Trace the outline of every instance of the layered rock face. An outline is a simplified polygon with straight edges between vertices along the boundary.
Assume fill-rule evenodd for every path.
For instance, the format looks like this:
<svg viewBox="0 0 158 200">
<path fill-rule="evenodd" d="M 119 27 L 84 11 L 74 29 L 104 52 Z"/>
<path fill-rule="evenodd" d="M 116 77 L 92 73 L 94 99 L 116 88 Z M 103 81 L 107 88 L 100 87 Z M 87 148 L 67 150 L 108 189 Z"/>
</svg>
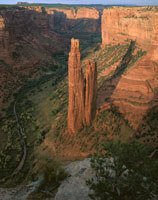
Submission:
<svg viewBox="0 0 158 200">
<path fill-rule="evenodd" d="M 100 22 L 100 16 L 99 11 L 94 8 L 78 8 L 77 10 L 69 9 L 47 9 L 48 14 L 49 13 L 53 13 L 55 18 L 55 29 L 60 31 L 61 30 L 65 32 L 68 32 L 69 34 L 73 32 L 77 33 L 81 32 L 86 33 L 100 33 L 101 29 Z"/>
<path fill-rule="evenodd" d="M 118 7 L 114 7 L 110 9 L 104 9 L 102 17 L 102 45 L 104 46 L 108 44 L 116 44 L 121 43 L 126 41 L 124 40 L 130 39 L 134 40 L 145 49 L 146 49 L 150 48 L 151 44 L 154 48 L 153 57 L 157 56 L 156 55 L 158 37 L 157 32 L 158 34 L 158 28 L 157 24 L 158 12 L 150 10 L 149 11 L 147 7 L 126 8 Z"/>
<path fill-rule="evenodd" d="M 77 8 L 76 10 L 71 8 L 43 8 L 43 9 L 39 6 L 35 7 L 26 7 L 27 9 L 32 10 L 33 10 L 40 13 L 44 12 L 50 16 L 54 16 L 53 17 L 50 21 L 52 25 L 53 22 L 53 28 L 54 30 L 68 32 L 69 34 L 73 32 L 81 32 L 96 33 L 100 33 L 101 30 L 100 25 L 100 21 L 101 19 L 100 14 L 98 10 L 94 8 Z"/>
<path fill-rule="evenodd" d="M 86 73 L 86 78 L 84 81 L 84 77 L 81 65 L 80 58 L 79 44 L 79 40 L 71 38 L 71 49 L 69 54 L 68 69 L 68 79 L 69 91 L 68 112 L 68 130 L 70 134 L 76 133 L 76 132 L 80 130 L 86 125 L 90 125 L 95 116 L 96 108 L 97 85 L 97 70 L 96 65 L 94 62 L 88 61 L 86 65 L 87 66 Z"/>
<path fill-rule="evenodd" d="M 135 40 L 137 47 L 141 48 L 142 50 L 147 52 L 143 57 L 124 73 L 119 77 L 118 81 L 114 80 L 108 85 L 111 87 L 116 87 L 111 96 L 112 102 L 116 105 L 123 114 L 134 128 L 137 129 L 140 125 L 150 109 L 158 105 L 158 84 L 157 80 L 158 74 L 158 25 L 157 27 L 158 12 L 152 10 L 152 7 L 149 11 L 147 7 L 127 8 L 116 7 L 104 10 L 102 20 L 102 46 L 104 47 L 109 44 L 125 43 L 130 40 Z M 138 52 L 136 47 L 136 49 L 134 53 Z M 114 83 L 117 82 L 117 84 Z"/>
</svg>

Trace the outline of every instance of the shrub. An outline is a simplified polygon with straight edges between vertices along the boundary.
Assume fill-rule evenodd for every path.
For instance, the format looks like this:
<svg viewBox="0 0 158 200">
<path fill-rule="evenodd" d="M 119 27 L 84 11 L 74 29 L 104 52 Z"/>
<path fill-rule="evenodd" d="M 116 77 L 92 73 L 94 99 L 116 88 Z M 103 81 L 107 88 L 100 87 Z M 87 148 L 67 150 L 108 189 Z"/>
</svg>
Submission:
<svg viewBox="0 0 158 200">
<path fill-rule="evenodd" d="M 45 154 L 46 155 L 41 155 L 39 159 L 36 163 L 33 169 L 32 174 L 34 176 L 43 177 L 43 179 L 42 184 L 41 184 L 39 189 L 41 188 L 45 188 L 46 186 L 55 185 L 59 185 L 61 181 L 67 177 L 67 174 L 65 170 L 62 166 L 60 162 L 51 158 L 49 158 L 49 156 Z"/>
<path fill-rule="evenodd" d="M 157 172 L 158 166 L 158 159 L 154 159 L 149 157 L 153 149 L 145 146 L 136 142 L 125 143 L 117 142 L 109 142 L 103 146 L 106 153 L 102 156 L 95 156 L 91 161 L 92 168 L 96 171 L 96 179 L 88 180 L 87 183 L 92 191 L 94 192 L 90 194 L 91 199 L 108 200 L 146 200 L 151 199 L 158 194 L 158 170 Z"/>
</svg>

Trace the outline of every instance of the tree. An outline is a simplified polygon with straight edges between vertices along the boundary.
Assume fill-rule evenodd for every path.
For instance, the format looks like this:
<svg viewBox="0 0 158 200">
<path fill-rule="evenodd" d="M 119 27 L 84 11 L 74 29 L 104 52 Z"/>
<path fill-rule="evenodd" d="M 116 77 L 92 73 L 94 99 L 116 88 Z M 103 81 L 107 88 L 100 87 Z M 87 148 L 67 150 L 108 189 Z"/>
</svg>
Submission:
<svg viewBox="0 0 158 200">
<path fill-rule="evenodd" d="M 101 156 L 96 156 L 91 159 L 91 165 L 93 169 L 94 169 L 96 173 L 96 177 L 91 180 L 86 181 L 92 192 L 90 195 L 91 199 L 100 200 L 146 200 L 153 199 L 158 193 L 158 159 L 150 158 L 149 156 L 153 150 L 152 148 L 144 145 L 137 142 L 123 143 L 118 141 L 116 142 L 109 142 L 104 144 L 103 148 L 106 152 Z"/>
</svg>

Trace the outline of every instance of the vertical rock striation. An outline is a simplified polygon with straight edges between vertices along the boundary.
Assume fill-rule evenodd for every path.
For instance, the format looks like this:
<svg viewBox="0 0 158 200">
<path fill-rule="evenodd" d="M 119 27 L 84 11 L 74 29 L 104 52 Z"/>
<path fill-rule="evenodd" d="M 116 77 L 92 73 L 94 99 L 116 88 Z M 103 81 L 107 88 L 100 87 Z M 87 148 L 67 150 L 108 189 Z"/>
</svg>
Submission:
<svg viewBox="0 0 158 200">
<path fill-rule="evenodd" d="M 96 106 L 97 88 L 97 70 L 96 63 L 89 60 L 88 60 L 86 64 L 86 82 L 85 99 L 85 119 L 86 125 L 90 125 L 95 116 L 96 112 Z"/>
<path fill-rule="evenodd" d="M 95 116 L 96 108 L 97 85 L 97 74 L 96 63 L 91 61 L 87 61 L 86 78 L 84 81 L 84 77 L 81 65 L 80 58 L 79 44 L 79 40 L 71 38 L 71 49 L 69 54 L 68 69 L 68 80 L 69 90 L 68 111 L 68 130 L 70 134 L 73 134 L 80 130 L 86 125 L 90 125 Z"/>
<path fill-rule="evenodd" d="M 79 130 L 83 128 L 84 124 L 84 78 L 81 66 L 80 60 L 79 41 L 80 40 L 74 39 L 72 37 L 71 44 L 71 49 L 69 54 L 68 69 L 69 67 L 68 73 L 69 89 L 69 93 L 68 112 L 68 127 L 69 133 L 74 133 Z"/>
</svg>

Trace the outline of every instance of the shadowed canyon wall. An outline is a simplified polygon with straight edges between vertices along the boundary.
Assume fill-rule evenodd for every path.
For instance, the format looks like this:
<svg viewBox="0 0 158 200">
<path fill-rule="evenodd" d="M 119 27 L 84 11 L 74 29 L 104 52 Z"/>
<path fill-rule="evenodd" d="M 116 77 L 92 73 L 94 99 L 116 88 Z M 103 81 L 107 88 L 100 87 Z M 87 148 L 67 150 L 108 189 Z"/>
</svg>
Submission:
<svg viewBox="0 0 158 200">
<path fill-rule="evenodd" d="M 141 48 L 141 52 L 146 52 L 133 66 L 128 68 L 121 76 L 111 96 L 111 100 L 119 109 L 124 116 L 128 119 L 130 123 L 135 129 L 139 126 L 147 112 L 153 107 L 158 106 L 158 84 L 157 80 L 158 76 L 158 24 L 157 26 L 158 12 L 153 8 L 141 7 L 131 8 L 113 7 L 115 8 L 105 9 L 102 18 L 102 45 L 103 49 L 106 45 L 112 44 L 115 45 L 129 42 L 129 40 L 133 40 L 136 42 L 136 46 L 134 54 L 138 54 L 138 48 Z M 115 79 L 109 83 L 109 87 L 114 85 Z"/>
<path fill-rule="evenodd" d="M 100 20 L 99 12 L 95 9 L 86 9 L 82 8 L 75 11 L 71 9 L 46 8 L 38 7 L 16 7 L 1 8 L 0 10 L 0 52 L 1 50 L 0 59 L 0 104 L 2 108 L 6 105 L 11 96 L 17 91 L 29 80 L 43 76 L 45 71 L 51 66 L 55 68 L 58 64 L 57 55 L 67 55 L 69 46 L 69 39 L 77 32 L 82 38 L 82 34 L 89 36 L 87 32 L 99 34 Z"/>
<path fill-rule="evenodd" d="M 86 64 L 86 78 L 84 81 L 84 77 L 83 73 L 80 59 L 79 40 L 71 38 L 71 49 L 69 54 L 68 69 L 68 79 L 69 91 L 68 112 L 68 130 L 70 134 L 73 134 L 82 129 L 85 125 L 90 125 L 95 116 L 96 111 L 96 107 L 97 85 L 97 71 L 96 64 L 93 62 L 89 60 Z"/>
<path fill-rule="evenodd" d="M 37 12 L 42 13 L 42 12 L 49 15 L 53 15 L 53 29 L 57 31 L 68 32 L 66 33 L 79 32 L 100 33 L 101 29 L 101 18 L 100 13 L 97 9 L 93 8 L 76 8 L 78 9 L 70 8 L 51 8 L 33 7 L 25 7 L 30 10 L 34 10 Z"/>
</svg>

